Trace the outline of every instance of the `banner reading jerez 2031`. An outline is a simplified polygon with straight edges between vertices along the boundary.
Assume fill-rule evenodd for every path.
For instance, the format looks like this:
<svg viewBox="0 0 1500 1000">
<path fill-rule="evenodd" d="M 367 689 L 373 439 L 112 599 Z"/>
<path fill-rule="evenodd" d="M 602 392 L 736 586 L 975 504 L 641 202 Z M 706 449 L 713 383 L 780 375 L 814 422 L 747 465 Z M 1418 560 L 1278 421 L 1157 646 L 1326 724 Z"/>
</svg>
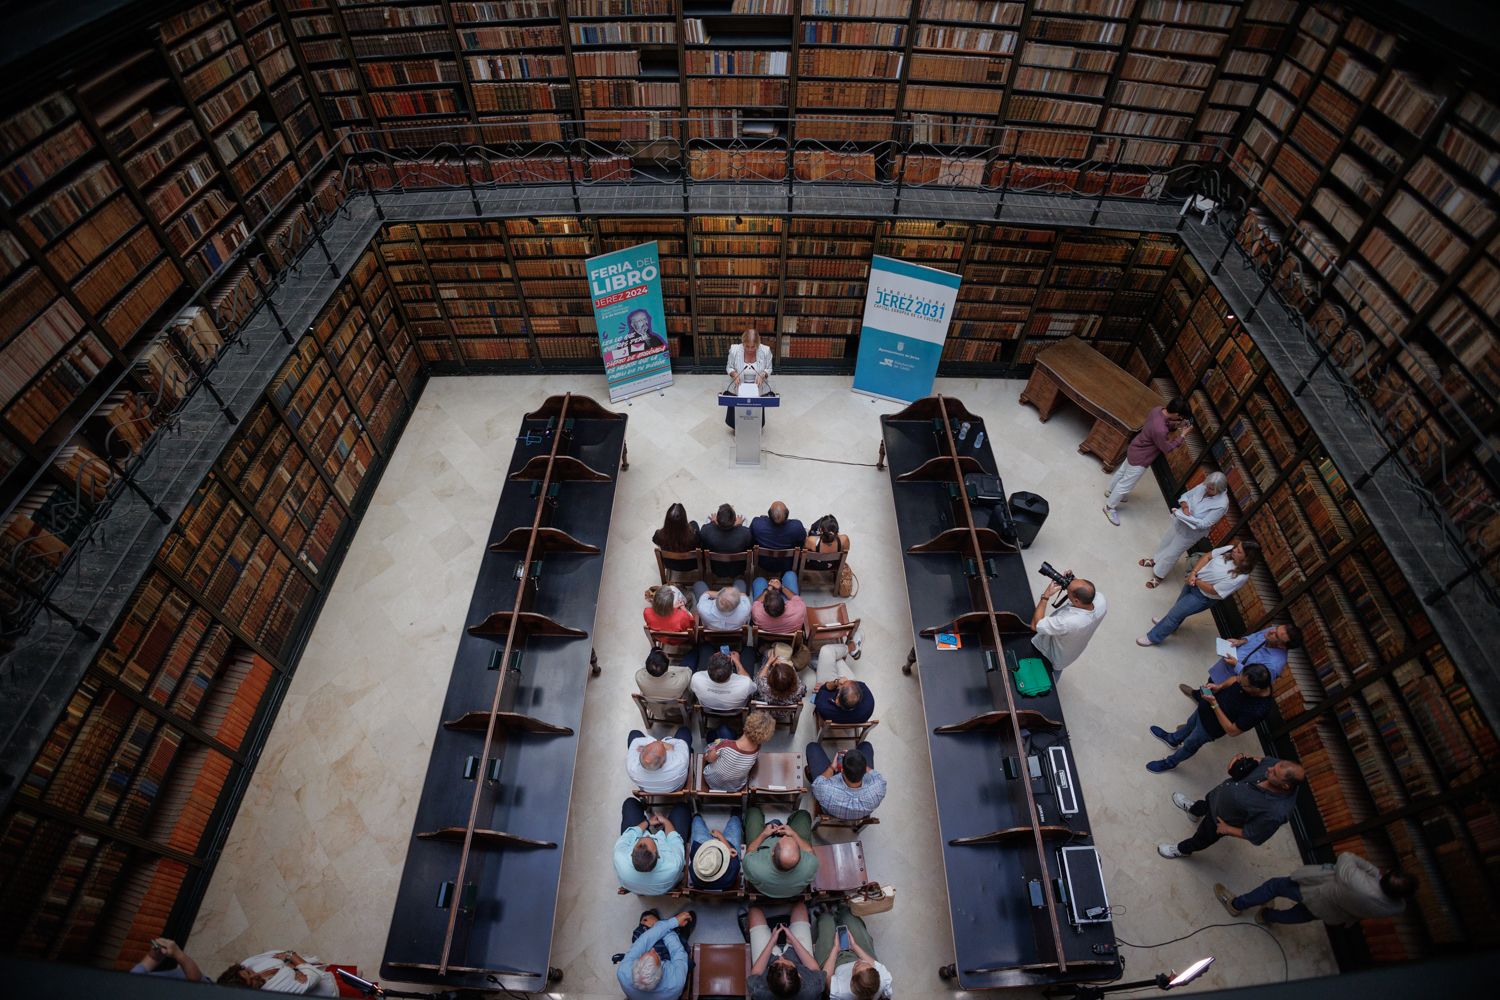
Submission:
<svg viewBox="0 0 1500 1000">
<path fill-rule="evenodd" d="M 853 390 L 875 396 L 909 403 L 930 394 L 950 323 L 961 276 L 941 270 L 877 255 L 872 261 L 862 325 Z"/>
<path fill-rule="evenodd" d="M 595 320 L 611 401 L 615 402 L 672 384 L 666 320 L 662 298 L 658 244 L 651 242 L 587 259 L 586 263 Z"/>
</svg>

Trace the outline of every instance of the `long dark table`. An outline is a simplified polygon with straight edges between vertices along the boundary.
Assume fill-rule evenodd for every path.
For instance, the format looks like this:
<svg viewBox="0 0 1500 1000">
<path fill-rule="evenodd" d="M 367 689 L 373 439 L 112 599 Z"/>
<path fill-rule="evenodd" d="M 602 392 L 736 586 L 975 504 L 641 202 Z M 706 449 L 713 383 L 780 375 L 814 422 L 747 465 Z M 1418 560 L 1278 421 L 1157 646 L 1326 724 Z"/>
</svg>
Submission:
<svg viewBox="0 0 1500 1000">
<path fill-rule="evenodd" d="M 555 397 L 524 419 L 493 520 L 435 737 L 381 968 L 385 978 L 453 987 L 539 991 L 559 975 L 549 967 L 552 933 L 586 685 L 593 660 L 589 638 L 594 628 L 603 553 L 615 496 L 615 477 L 625 456 L 625 416 L 608 413 L 587 397 Z"/>
<path fill-rule="evenodd" d="M 1002 655 L 1000 670 L 987 670 L 986 650 L 996 647 L 1018 659 L 1041 655 L 1031 646 L 1029 620 L 1036 603 L 1021 553 L 990 531 L 982 514 L 971 532 L 975 512 L 960 493 L 962 472 L 998 473 L 990 445 L 972 446 L 985 424 L 952 398 L 936 397 L 919 401 L 898 414 L 882 416 L 883 457 L 889 464 L 931 755 L 955 948 L 955 962 L 939 972 L 970 990 L 1021 987 L 1111 978 L 1121 971 L 1111 922 L 1073 926 L 1051 883 L 1062 875 L 1058 848 L 1092 844 L 1076 766 L 1068 749 L 1079 812 L 1064 818 L 1050 781 L 1034 782 L 1005 776 L 1004 757 L 1020 757 L 1010 719 L 1019 717 L 1026 751 L 1044 756 L 1051 745 L 1069 746 L 1057 687 L 1042 697 L 1023 697 L 1011 686 Z M 929 633 L 958 621 L 962 647 L 940 652 Z M 943 412 L 972 424 L 964 442 L 941 428 Z M 1048 905 L 1033 907 L 1027 882 L 1040 879 Z M 933 729 L 968 725 L 967 731 L 937 733 Z M 953 548 L 949 551 L 911 552 L 912 548 Z M 979 844 L 954 844 L 964 838 L 979 838 Z"/>
</svg>

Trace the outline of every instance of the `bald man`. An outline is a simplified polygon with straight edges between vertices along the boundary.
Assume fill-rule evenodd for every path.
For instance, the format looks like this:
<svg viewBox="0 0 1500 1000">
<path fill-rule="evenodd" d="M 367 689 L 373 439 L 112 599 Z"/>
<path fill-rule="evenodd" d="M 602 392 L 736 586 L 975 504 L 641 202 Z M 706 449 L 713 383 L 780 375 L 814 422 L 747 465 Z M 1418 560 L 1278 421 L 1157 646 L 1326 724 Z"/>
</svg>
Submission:
<svg viewBox="0 0 1500 1000">
<path fill-rule="evenodd" d="M 1297 791 L 1305 780 L 1305 772 L 1300 764 L 1271 757 L 1255 758 L 1239 753 L 1230 763 L 1231 772 L 1240 761 L 1253 761 L 1255 766 L 1240 778 L 1229 777 L 1196 802 L 1180 791 L 1172 795 L 1173 804 L 1190 816 L 1199 826 L 1193 836 L 1176 844 L 1165 842 L 1158 845 L 1159 856 L 1169 859 L 1186 857 L 1215 843 L 1224 836 L 1237 837 L 1257 846 L 1266 842 L 1290 817 L 1294 809 Z"/>
<path fill-rule="evenodd" d="M 742 870 L 751 887 L 761 894 L 780 900 L 800 896 L 811 884 L 818 870 L 818 860 L 811 845 L 811 815 L 805 810 L 796 810 L 784 823 L 777 821 L 767 823 L 761 807 L 752 805 L 745 812 L 744 833 L 749 840 L 742 863 Z"/>
<path fill-rule="evenodd" d="M 783 501 L 777 500 L 772 503 L 766 514 L 753 519 L 750 525 L 751 537 L 757 546 L 770 549 L 802 548 L 808 534 L 802 522 L 789 517 L 789 510 Z M 787 558 L 767 558 L 758 562 L 757 568 L 767 576 L 773 578 L 792 570 L 792 560 Z"/>
<path fill-rule="evenodd" d="M 657 794 L 676 792 L 685 786 L 689 766 L 691 747 L 691 734 L 688 726 L 678 727 L 673 737 L 655 740 L 638 730 L 631 731 L 627 738 L 627 773 L 635 788 L 643 792 Z"/>
</svg>

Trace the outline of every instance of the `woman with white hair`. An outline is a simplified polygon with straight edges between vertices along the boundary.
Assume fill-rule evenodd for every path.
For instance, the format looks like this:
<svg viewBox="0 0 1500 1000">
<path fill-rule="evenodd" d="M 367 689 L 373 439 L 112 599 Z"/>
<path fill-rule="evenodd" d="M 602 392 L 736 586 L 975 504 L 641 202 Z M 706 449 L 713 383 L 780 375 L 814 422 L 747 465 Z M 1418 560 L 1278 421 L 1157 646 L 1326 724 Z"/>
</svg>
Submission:
<svg viewBox="0 0 1500 1000">
<path fill-rule="evenodd" d="M 1160 542 L 1155 557 L 1138 560 L 1140 566 L 1152 568 L 1152 575 L 1144 585 L 1152 590 L 1163 581 L 1182 555 L 1194 544 L 1207 536 L 1211 528 L 1226 515 L 1229 499 L 1227 479 L 1221 472 L 1208 473 L 1202 483 L 1181 495 L 1178 504 L 1172 511 L 1172 523 Z"/>
<path fill-rule="evenodd" d="M 770 348 L 760 341 L 757 331 L 752 327 L 743 331 L 741 343 L 730 347 L 725 371 L 730 375 L 729 392 L 737 392 L 741 382 L 753 381 L 764 394 L 767 390 L 768 379 L 772 369 L 772 354 Z M 735 407 L 726 406 L 726 423 L 732 430 L 735 426 Z M 761 420 L 764 426 L 766 412 L 762 409 Z"/>
</svg>

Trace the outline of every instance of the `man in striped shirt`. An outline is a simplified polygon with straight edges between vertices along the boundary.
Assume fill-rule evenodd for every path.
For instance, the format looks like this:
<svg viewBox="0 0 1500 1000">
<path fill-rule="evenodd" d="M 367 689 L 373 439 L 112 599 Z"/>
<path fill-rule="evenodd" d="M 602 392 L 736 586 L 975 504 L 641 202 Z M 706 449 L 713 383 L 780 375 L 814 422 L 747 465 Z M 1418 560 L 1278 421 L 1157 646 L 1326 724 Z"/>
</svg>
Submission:
<svg viewBox="0 0 1500 1000">
<path fill-rule="evenodd" d="M 809 774 L 818 774 L 812 781 L 811 791 L 823 813 L 831 817 L 844 820 L 859 820 L 871 815 L 886 795 L 887 787 L 885 779 L 873 769 L 873 746 L 867 741 L 831 760 L 819 743 L 809 743 L 805 752 Z"/>
</svg>

